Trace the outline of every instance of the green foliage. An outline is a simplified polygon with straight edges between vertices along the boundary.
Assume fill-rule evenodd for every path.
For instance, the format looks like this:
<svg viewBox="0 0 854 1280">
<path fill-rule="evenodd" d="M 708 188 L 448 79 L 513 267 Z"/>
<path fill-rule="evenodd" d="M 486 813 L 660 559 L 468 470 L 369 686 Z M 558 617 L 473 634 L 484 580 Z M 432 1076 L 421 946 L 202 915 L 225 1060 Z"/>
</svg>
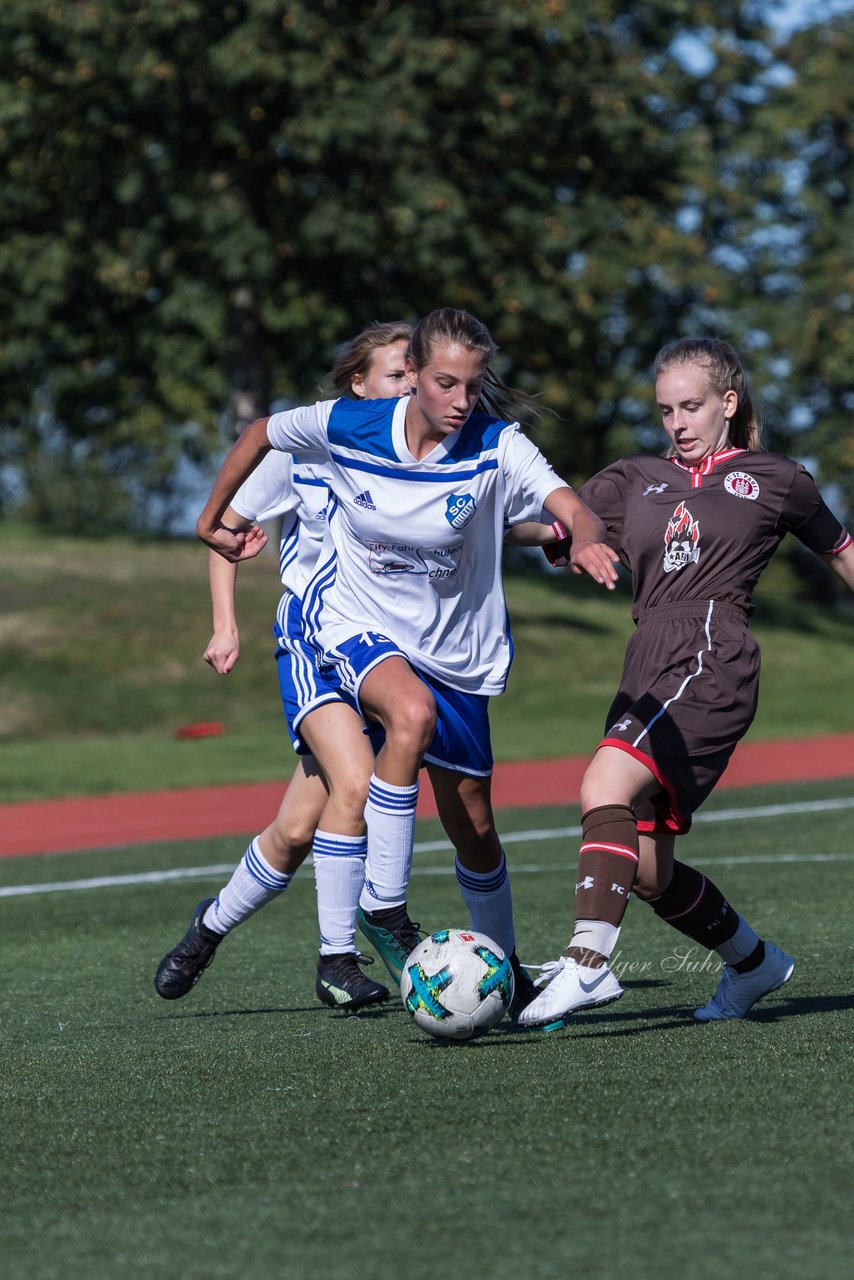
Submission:
<svg viewBox="0 0 854 1280">
<path fill-rule="evenodd" d="M 850 249 L 854 232 L 854 133 L 854 92 L 849 69 L 854 16 L 850 13 L 835 20 L 809 27 L 794 37 L 787 53 L 793 77 L 778 88 L 769 105 L 773 114 L 765 146 L 777 152 L 768 167 L 773 181 L 767 195 L 766 217 L 778 226 L 776 261 L 769 268 L 768 302 L 774 309 L 772 332 L 787 367 L 780 398 L 798 448 L 817 459 L 821 476 L 840 485 L 847 511 L 854 511 L 854 379 L 854 262 Z"/>
<path fill-rule="evenodd" d="M 719 319 L 744 333 L 736 308 L 724 306 L 732 275 L 713 257 L 749 216 L 730 152 L 750 119 L 767 54 L 767 32 L 748 5 L 543 0 L 421 5 L 253 0 L 219 6 L 171 0 L 93 0 L 70 6 L 22 0 L 0 15 L 0 50 L 12 75 L 0 90 L 0 154 L 10 175 L 0 199 L 6 233 L 0 251 L 0 292 L 15 328 L 0 348 L 0 383 L 12 446 L 5 459 L 25 464 L 33 515 L 60 524 L 91 522 L 57 496 L 32 456 L 54 441 L 70 465 L 99 465 L 106 476 L 132 476 L 143 493 L 167 492 L 179 457 L 201 458 L 217 447 L 219 430 L 267 410 L 271 397 L 311 398 L 336 344 L 367 320 L 416 315 L 437 305 L 469 306 L 487 320 L 502 348 L 502 372 L 562 415 L 539 426 L 544 445 L 570 479 L 579 479 L 635 441 L 632 430 L 647 419 L 645 372 L 656 347 L 686 325 Z M 713 50 L 713 67 L 701 75 L 687 67 L 672 41 L 693 31 Z M 685 228 L 685 206 L 700 210 L 698 227 Z"/>
<path fill-rule="evenodd" d="M 9 74 L 0 89 L 0 155 L 8 175 L 0 196 L 5 233 L 0 249 L 0 294 L 8 330 L 0 347 L 0 380 L 8 442 L 0 460 L 21 467 L 33 517 L 67 527 L 92 526 L 92 504 L 53 484 L 41 454 L 54 451 L 65 468 L 104 475 L 103 514 L 120 526 L 135 518 L 140 493 L 175 500 L 179 459 L 204 460 L 232 430 L 281 399 L 314 398 L 334 346 L 368 320 L 416 316 L 438 305 L 468 306 L 489 323 L 500 346 L 500 372 L 555 410 L 532 428 L 560 471 L 576 482 L 619 453 L 659 444 L 650 422 L 648 367 L 661 342 L 698 328 L 724 333 L 751 352 L 777 440 L 798 398 L 823 417 L 823 426 L 797 444 L 850 468 L 846 391 L 850 356 L 850 82 L 845 54 L 851 18 L 811 29 L 774 51 L 761 7 L 732 0 L 548 0 L 384 5 L 372 0 L 239 0 L 219 6 L 158 0 L 88 0 L 72 6 L 22 0 L 0 13 L 0 53 Z M 798 251 L 781 277 L 780 244 L 768 227 L 777 217 L 789 223 Z M 130 474 L 136 483 L 133 507 L 119 491 Z M 785 166 L 796 158 L 806 183 Z"/>
</svg>

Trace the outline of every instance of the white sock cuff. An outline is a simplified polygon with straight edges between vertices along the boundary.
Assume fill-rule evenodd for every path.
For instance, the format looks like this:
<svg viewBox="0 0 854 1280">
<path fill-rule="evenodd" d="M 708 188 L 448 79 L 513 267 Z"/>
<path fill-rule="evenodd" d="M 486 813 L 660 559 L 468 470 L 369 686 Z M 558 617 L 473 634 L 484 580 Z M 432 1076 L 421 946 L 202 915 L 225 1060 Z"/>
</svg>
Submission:
<svg viewBox="0 0 854 1280">
<path fill-rule="evenodd" d="M 293 874 L 283 873 L 275 869 L 265 858 L 258 845 L 258 837 L 254 837 L 247 848 L 243 859 L 246 870 L 253 879 L 264 888 L 273 891 L 280 891 L 287 888 Z"/>
<path fill-rule="evenodd" d="M 367 853 L 367 835 L 350 836 L 327 832 L 317 829 L 313 841 L 313 857 L 357 857 L 364 860 Z"/>
<path fill-rule="evenodd" d="M 620 927 L 609 924 L 603 921 L 578 919 L 575 924 L 575 930 L 569 946 L 577 947 L 603 955 L 606 959 L 610 957 L 616 944 L 620 931 Z"/>
<path fill-rule="evenodd" d="M 402 815 L 414 812 L 417 802 L 419 791 L 419 785 L 418 781 L 409 786 L 398 786 L 385 782 L 374 775 L 370 778 L 368 801 L 375 809 L 388 813 Z"/>
</svg>

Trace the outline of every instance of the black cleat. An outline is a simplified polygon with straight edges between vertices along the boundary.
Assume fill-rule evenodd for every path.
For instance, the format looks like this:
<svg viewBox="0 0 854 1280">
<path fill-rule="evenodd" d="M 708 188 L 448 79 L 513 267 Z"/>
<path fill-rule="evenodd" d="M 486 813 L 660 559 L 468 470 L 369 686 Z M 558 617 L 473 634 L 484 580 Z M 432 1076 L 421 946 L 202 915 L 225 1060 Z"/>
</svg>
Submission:
<svg viewBox="0 0 854 1280">
<path fill-rule="evenodd" d="M 214 899 L 207 899 L 200 902 L 194 912 L 189 926 L 183 938 L 159 963 L 154 982 L 158 994 L 165 999 L 177 999 L 187 994 L 200 978 L 203 971 L 212 962 L 217 947 L 225 935 L 220 935 L 206 927 L 202 922 L 203 916 Z"/>
<path fill-rule="evenodd" d="M 371 957 L 349 952 L 327 955 L 319 954 L 317 963 L 316 994 L 321 1002 L 332 1007 L 354 1010 L 368 1005 L 382 1003 L 389 998 L 389 989 L 367 977 L 360 969 L 359 965 L 374 963 Z"/>
<path fill-rule="evenodd" d="M 514 976 L 514 995 L 508 1010 L 508 1015 L 512 1023 L 517 1023 L 519 1015 L 524 1008 L 539 994 L 533 980 L 520 961 L 515 950 L 508 957 Z"/>
</svg>

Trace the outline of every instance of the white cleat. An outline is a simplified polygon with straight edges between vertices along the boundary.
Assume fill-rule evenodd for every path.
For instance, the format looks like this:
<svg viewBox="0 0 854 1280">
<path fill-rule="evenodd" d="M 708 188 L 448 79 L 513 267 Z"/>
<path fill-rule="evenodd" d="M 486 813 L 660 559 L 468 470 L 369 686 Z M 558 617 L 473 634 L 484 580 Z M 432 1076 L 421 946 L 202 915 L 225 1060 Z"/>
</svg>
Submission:
<svg viewBox="0 0 854 1280">
<path fill-rule="evenodd" d="M 542 966 L 543 974 L 535 985 L 545 985 L 545 989 L 520 1012 L 517 1024 L 520 1029 L 529 1028 L 547 1031 L 556 1030 L 565 1025 L 571 1014 L 578 1010 L 606 1005 L 620 998 L 625 993 L 607 965 L 597 968 L 579 965 L 573 958 L 561 957 L 558 961 Z"/>
<path fill-rule="evenodd" d="M 713 997 L 705 1006 L 694 1010 L 694 1018 L 701 1022 L 743 1018 L 753 1005 L 761 998 L 783 986 L 791 977 L 795 962 L 791 957 L 772 944 L 765 943 L 765 960 L 751 972 L 741 974 L 730 966 L 724 966 L 718 987 Z"/>
</svg>

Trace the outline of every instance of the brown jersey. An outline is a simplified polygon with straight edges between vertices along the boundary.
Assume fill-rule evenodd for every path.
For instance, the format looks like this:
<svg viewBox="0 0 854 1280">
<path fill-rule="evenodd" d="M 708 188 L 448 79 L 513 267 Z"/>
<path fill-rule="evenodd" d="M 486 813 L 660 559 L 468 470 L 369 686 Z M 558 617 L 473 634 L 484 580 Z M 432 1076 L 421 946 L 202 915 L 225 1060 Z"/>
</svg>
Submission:
<svg viewBox="0 0 854 1280">
<path fill-rule="evenodd" d="M 746 626 L 754 585 L 787 531 L 818 553 L 840 552 L 852 540 L 823 501 L 811 476 L 801 465 L 784 456 L 729 448 L 692 467 L 661 457 L 636 456 L 617 462 L 592 478 L 578 492 L 606 524 L 609 542 L 633 574 L 633 616 L 638 625 L 629 643 L 620 685 L 609 712 L 602 745 L 619 748 L 640 759 L 659 781 L 661 791 L 635 808 L 640 831 L 687 832 L 692 814 L 713 789 L 756 713 L 760 653 Z"/>
<path fill-rule="evenodd" d="M 609 542 L 633 574 L 633 617 L 661 605 L 711 600 L 737 606 L 749 614 L 755 584 L 786 533 L 791 533 L 818 554 L 839 552 L 851 539 L 822 499 L 815 482 L 802 465 L 784 455 L 727 448 L 694 467 L 656 456 L 632 456 L 605 468 L 580 488 L 580 497 L 606 522 Z"/>
</svg>

